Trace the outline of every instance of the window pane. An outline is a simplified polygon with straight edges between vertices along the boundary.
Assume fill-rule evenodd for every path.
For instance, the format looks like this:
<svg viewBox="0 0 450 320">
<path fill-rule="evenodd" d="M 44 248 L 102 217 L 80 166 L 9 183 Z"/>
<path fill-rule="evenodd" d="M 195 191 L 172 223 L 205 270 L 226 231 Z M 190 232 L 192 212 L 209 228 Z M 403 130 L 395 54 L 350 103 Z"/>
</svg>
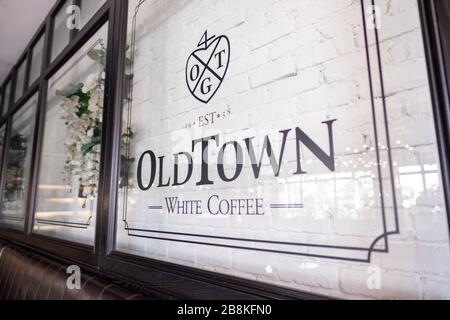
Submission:
<svg viewBox="0 0 450 320">
<path fill-rule="evenodd" d="M 24 91 L 24 86 L 26 69 L 27 64 L 25 59 L 20 65 L 17 71 L 16 85 L 15 90 L 15 101 L 19 100 L 21 98 Z"/>
<path fill-rule="evenodd" d="M 89 21 L 93 16 L 101 7 L 105 2 L 105 0 L 82 0 L 81 5 L 81 27 L 84 27 Z"/>
<path fill-rule="evenodd" d="M 49 80 L 49 89 L 46 110 L 44 137 L 40 164 L 34 232 L 90 245 L 94 244 L 98 180 L 100 164 L 104 83 L 104 59 L 107 43 L 107 25 L 105 25 Z"/>
<path fill-rule="evenodd" d="M 5 89 L 4 99 L 3 102 L 2 115 L 4 115 L 8 112 L 9 108 L 10 98 L 11 82 L 9 81 Z"/>
<path fill-rule="evenodd" d="M 43 56 L 44 38 L 42 35 L 39 40 L 36 43 L 32 50 L 32 58 L 30 72 L 30 77 L 29 84 L 31 84 L 35 82 L 41 73 Z"/>
<path fill-rule="evenodd" d="M 67 10 L 68 6 L 72 4 L 70 1 L 66 1 L 65 5 L 59 11 L 54 18 L 54 23 L 52 51 L 51 58 L 52 60 L 57 57 L 57 56 L 66 46 L 69 42 L 70 38 L 70 31 L 67 26 L 66 22 L 68 17 Z"/>
<path fill-rule="evenodd" d="M 442 182 L 418 6 L 416 1 L 400 1 L 376 0 L 377 8 L 382 14 L 382 28 L 363 24 L 375 18 L 367 8 L 373 1 L 328 0 L 186 1 L 130 0 L 128 9 L 127 96 L 124 106 L 118 209 L 116 215 L 116 250 L 178 264 L 340 298 L 396 298 L 405 299 L 450 297 L 450 292 L 441 283 L 450 283 L 450 255 L 448 225 Z M 427 281 L 438 275 L 441 281 Z"/>
<path fill-rule="evenodd" d="M 3 125 L 0 129 L 0 173 L 3 167 L 3 157 L 5 138 L 6 129 L 6 125 Z"/>
<path fill-rule="evenodd" d="M 4 180 L 4 186 L 2 196 L 2 201 L 0 219 L 0 224 L 6 226 L 19 229 L 23 229 L 29 183 L 31 168 L 31 161 L 34 139 L 34 131 L 36 118 L 37 102 L 37 93 L 17 112 L 13 115 L 12 122 L 11 136 L 7 153 L 6 163 L 3 174 Z"/>
</svg>

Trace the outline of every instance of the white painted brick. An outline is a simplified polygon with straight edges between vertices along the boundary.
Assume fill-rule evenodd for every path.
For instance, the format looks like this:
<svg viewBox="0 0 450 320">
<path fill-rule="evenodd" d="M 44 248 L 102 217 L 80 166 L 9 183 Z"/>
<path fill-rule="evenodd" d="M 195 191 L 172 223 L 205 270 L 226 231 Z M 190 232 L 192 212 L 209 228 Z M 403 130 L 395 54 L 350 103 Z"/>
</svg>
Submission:
<svg viewBox="0 0 450 320">
<path fill-rule="evenodd" d="M 249 82 L 249 76 L 246 74 L 242 74 L 228 79 L 227 78 L 225 83 L 223 83 L 223 86 L 221 95 L 226 97 L 229 96 L 242 93 L 250 89 Z"/>
<path fill-rule="evenodd" d="M 389 248 L 389 254 L 382 256 L 382 266 L 387 269 L 398 270 L 428 274 L 446 275 L 450 275 L 450 271 L 447 267 L 449 259 L 450 253 L 448 249 L 448 245 L 426 244 L 419 244 L 404 242 L 398 242 L 390 241 Z"/>
<path fill-rule="evenodd" d="M 335 140 L 337 172 L 356 174 L 364 169 L 343 165 L 348 159 L 355 160 L 354 150 L 366 143 L 373 147 L 374 137 L 362 24 L 360 2 L 355 0 L 308 0 L 190 1 L 181 8 L 170 2 L 161 2 L 156 8 L 147 2 L 142 11 L 147 18 L 138 23 L 138 51 L 136 57 L 136 68 L 133 123 L 136 127 L 136 146 L 132 149 L 135 154 L 151 149 L 164 154 L 176 152 L 166 144 L 173 138 L 170 131 L 181 129 L 182 125 L 204 113 L 229 107 L 232 113 L 227 120 L 218 122 L 213 127 L 200 130 L 188 130 L 183 136 L 196 139 L 212 132 L 220 132 L 229 138 L 270 135 L 278 151 L 280 139 L 277 130 L 299 126 L 326 150 L 327 137 L 319 123 L 327 119 L 339 118 L 335 128 Z M 410 182 L 398 177 L 398 170 L 407 166 L 437 163 L 438 158 L 417 5 L 416 1 L 404 0 L 388 1 L 378 0 L 382 9 L 381 52 L 387 98 L 387 110 L 391 141 L 396 146 L 392 152 L 399 205 L 400 235 L 389 236 L 389 253 L 372 253 L 372 263 L 382 267 L 382 291 L 367 290 L 366 264 L 329 260 L 318 260 L 308 266 L 309 259 L 238 250 L 171 243 L 155 248 L 153 242 L 147 242 L 145 250 L 119 231 L 119 248 L 159 259 L 166 256 L 173 262 L 311 292 L 346 298 L 385 298 L 389 299 L 448 298 L 450 271 L 447 225 L 445 211 L 437 212 L 435 207 L 443 207 L 442 189 L 429 190 L 430 195 L 424 196 L 411 191 Z M 275 180 L 266 158 L 257 184 L 247 163 L 238 183 L 230 185 L 218 184 L 204 189 L 188 185 L 183 188 L 148 193 L 146 197 L 136 197 L 137 203 L 131 207 L 130 218 L 144 226 L 155 224 L 176 230 L 242 237 L 265 237 L 272 233 L 282 238 L 324 243 L 365 245 L 381 234 L 380 202 L 375 193 L 378 187 L 374 181 L 374 201 L 356 195 L 362 181 L 358 178 L 344 186 L 338 184 L 320 162 L 307 150 L 302 152 L 309 175 L 294 183 L 284 183 L 283 178 Z M 302 200 L 306 205 L 304 210 L 283 215 L 274 213 L 252 224 L 250 219 L 234 219 L 209 217 L 153 219 L 144 209 L 149 202 L 171 193 L 194 197 L 205 197 L 213 191 L 229 198 L 244 195 L 258 195 L 278 200 Z M 231 61 L 225 81 L 212 101 L 206 106 L 196 101 L 186 89 L 184 69 L 187 57 L 195 48 L 206 26 L 211 34 L 226 34 L 231 40 Z M 380 141 L 385 144 L 379 87 L 376 71 L 375 49 L 371 47 L 371 55 Z M 285 172 L 295 167 L 295 148 L 286 151 Z M 190 139 L 176 147 L 190 150 Z M 374 166 L 365 170 L 376 179 L 377 173 Z M 369 160 L 375 158 L 375 150 L 364 156 Z M 403 143 L 413 145 L 413 151 L 402 148 Z M 210 167 L 210 175 L 216 178 L 217 173 Z M 387 225 L 392 228 L 393 224 L 390 218 Z M 375 35 L 369 32 L 372 42 Z M 385 150 L 380 155 L 386 159 Z"/>
<path fill-rule="evenodd" d="M 280 269 L 280 281 L 293 282 L 302 285 L 310 286 L 314 288 L 321 288 L 334 289 L 339 288 L 339 277 L 338 268 L 335 266 L 325 264 L 317 261 L 305 259 L 300 260 L 298 259 L 290 259 L 284 258 L 279 261 Z"/>
<path fill-rule="evenodd" d="M 221 267 L 225 269 L 231 269 L 231 249 L 225 248 L 218 248 L 216 247 L 212 248 L 207 246 L 202 246 L 197 248 L 196 249 L 196 261 L 199 265 L 212 266 Z"/>
<path fill-rule="evenodd" d="M 424 278 L 424 299 L 431 300 L 450 300 L 450 281 L 447 280 L 449 279 L 428 278 Z"/>
<path fill-rule="evenodd" d="M 297 89 L 301 89 L 301 92 L 305 92 L 319 87 L 320 86 L 321 74 L 321 70 L 316 68 L 310 68 L 312 69 L 307 69 L 299 72 L 296 78 L 297 82 L 296 85 Z"/>
<path fill-rule="evenodd" d="M 244 252 L 234 252 L 232 255 L 232 269 L 239 272 L 249 274 L 256 274 L 261 276 L 265 278 L 276 279 L 278 276 L 278 265 L 277 260 L 269 255 L 259 255 L 254 253 Z"/>
<path fill-rule="evenodd" d="M 264 65 L 250 72 L 250 80 L 252 88 L 256 88 L 274 81 L 279 80 L 285 77 L 292 76 L 296 74 L 296 67 L 294 62 L 292 58 L 288 57 L 276 61 L 272 63 Z"/>
<path fill-rule="evenodd" d="M 354 74 L 362 72 L 364 68 L 364 57 L 360 52 L 349 55 L 345 55 L 335 60 L 329 62 L 324 65 L 324 76 L 328 84 L 335 81 L 342 80 L 349 78 Z"/>
<path fill-rule="evenodd" d="M 422 295 L 421 289 L 420 278 L 418 275 L 412 274 L 400 273 L 382 272 L 381 277 L 381 290 L 370 290 L 367 285 L 368 278 L 370 274 L 367 273 L 367 269 L 347 268 L 342 268 L 339 273 L 340 277 L 340 282 L 343 292 L 353 294 L 371 299 L 400 299 L 404 300 L 415 299 L 420 299 Z"/>
<path fill-rule="evenodd" d="M 196 250 L 195 246 L 183 244 L 173 242 L 169 244 L 168 253 L 169 258 L 180 260 L 184 262 L 188 262 L 193 263 L 195 262 L 195 250 Z"/>
</svg>

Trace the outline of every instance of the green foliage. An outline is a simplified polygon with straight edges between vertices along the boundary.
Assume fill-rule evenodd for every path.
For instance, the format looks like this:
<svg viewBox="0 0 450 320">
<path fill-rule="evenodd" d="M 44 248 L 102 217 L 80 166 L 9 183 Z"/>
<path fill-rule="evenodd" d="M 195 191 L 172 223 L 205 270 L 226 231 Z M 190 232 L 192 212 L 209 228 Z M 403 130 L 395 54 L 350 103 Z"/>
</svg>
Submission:
<svg viewBox="0 0 450 320">
<path fill-rule="evenodd" d="M 56 95 L 72 100 L 78 98 L 77 104 L 73 104 L 73 113 L 79 118 L 86 116 L 90 117 L 91 115 L 89 108 L 92 96 L 91 97 L 92 92 L 83 92 L 84 83 L 79 83 L 75 84 L 70 84 L 61 90 L 57 90 Z M 94 119 L 95 123 L 85 135 L 89 135 L 89 141 L 81 146 L 81 155 L 84 157 L 90 154 L 98 154 L 101 143 L 102 135 L 102 119 Z M 86 55 L 97 64 L 102 66 L 104 72 L 106 65 L 107 54 L 105 48 L 101 47 L 100 49 L 92 49 Z M 131 128 L 127 128 L 125 133 L 121 134 L 121 144 L 129 144 L 135 135 Z M 131 86 L 133 77 L 131 74 L 125 73 L 125 94 L 127 99 L 129 99 L 129 94 L 131 90 Z M 125 65 L 128 71 L 131 68 L 132 62 L 129 45 L 126 49 Z M 74 144 L 68 147 L 68 152 L 71 153 L 76 152 L 77 145 Z M 70 167 L 71 160 L 66 160 L 66 168 L 70 168 L 67 170 L 72 170 Z M 133 162 L 135 159 L 126 159 L 126 162 Z M 67 127 L 70 123 L 66 123 Z"/>
<path fill-rule="evenodd" d="M 66 86 L 67 87 L 62 90 L 56 90 L 56 95 L 66 97 L 70 97 L 77 94 L 82 89 L 83 85 L 83 83 L 79 83 L 77 84 L 70 84 Z"/>
<path fill-rule="evenodd" d="M 11 137 L 9 149 L 8 154 L 8 165 L 6 169 L 5 186 L 5 190 L 4 201 L 14 201 L 18 196 L 22 196 L 23 189 L 24 167 L 26 157 L 27 147 L 27 140 L 22 134 L 16 134 Z"/>
<path fill-rule="evenodd" d="M 100 49 L 93 49 L 88 52 L 88 57 L 91 58 L 91 59 L 104 67 L 106 66 L 106 52 L 104 48 Z"/>
</svg>

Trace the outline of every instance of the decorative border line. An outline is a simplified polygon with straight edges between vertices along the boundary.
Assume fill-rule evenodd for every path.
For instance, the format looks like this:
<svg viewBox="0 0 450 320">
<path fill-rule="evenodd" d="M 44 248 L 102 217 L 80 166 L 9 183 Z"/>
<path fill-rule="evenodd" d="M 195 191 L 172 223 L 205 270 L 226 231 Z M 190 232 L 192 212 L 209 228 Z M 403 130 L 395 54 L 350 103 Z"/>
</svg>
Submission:
<svg viewBox="0 0 450 320">
<path fill-rule="evenodd" d="M 304 208 L 304 204 L 270 204 L 270 208 L 273 209 L 302 209 Z"/>
<path fill-rule="evenodd" d="M 0 212 L 0 220 L 5 220 L 16 221 L 21 222 L 25 220 L 24 217 L 17 217 L 12 215 L 8 215 L 2 214 Z"/>
<path fill-rule="evenodd" d="M 36 225 L 40 224 L 41 225 L 48 225 L 64 227 L 68 228 L 83 229 L 87 229 L 91 226 L 91 222 L 93 217 L 93 207 L 90 211 L 90 215 L 85 223 L 72 222 L 56 220 L 43 219 L 35 218 Z M 99 45 L 103 45 L 103 39 L 99 38 L 88 48 L 67 68 L 69 70 L 79 63 L 83 59 L 88 55 L 88 53 Z M 62 75 L 52 82 L 52 86 L 62 78 L 66 73 L 63 73 Z"/>
<path fill-rule="evenodd" d="M 86 223 L 73 222 L 56 220 L 41 219 L 37 218 L 35 219 L 36 225 L 35 223 L 36 226 L 41 225 L 48 225 L 59 226 L 69 228 L 83 229 L 87 229 L 91 226 L 91 222 L 93 217 L 92 213 L 88 218 Z"/>
<path fill-rule="evenodd" d="M 384 191 L 380 161 L 381 157 L 380 155 L 375 103 L 375 98 L 369 49 L 368 33 L 367 28 L 365 10 L 365 0 L 361 0 L 361 5 L 362 21 L 363 25 L 369 83 L 374 130 L 376 155 L 378 166 L 378 178 L 379 182 L 383 228 L 383 233 L 374 239 L 372 243 L 369 247 L 359 247 L 315 244 L 311 243 L 298 243 L 251 239 L 245 239 L 196 234 L 180 233 L 157 230 L 148 230 L 144 229 L 130 228 L 127 219 L 127 201 L 124 201 L 123 208 L 123 219 L 128 236 L 142 238 L 168 241 L 239 249 L 310 257 L 359 262 L 370 263 L 373 252 L 385 253 L 389 253 L 388 240 L 388 236 L 400 234 L 395 187 L 389 131 L 387 120 L 387 109 L 381 60 L 381 54 L 378 31 L 375 27 L 375 41 L 377 56 L 378 70 L 380 79 L 382 106 L 383 104 L 383 115 L 385 123 L 389 169 L 393 199 L 393 207 L 395 222 L 395 231 L 387 231 L 387 226 L 384 196 Z M 137 234 L 132 232 L 152 233 L 188 237 L 206 238 L 248 242 L 280 245 L 310 247 L 319 248 L 341 250 L 358 251 L 367 253 L 367 257 L 362 259 L 332 255 L 326 255 L 276 250 L 251 247 L 177 239 Z M 134 71 L 134 62 L 136 31 L 136 25 L 137 15 L 141 5 L 147 0 L 141 0 L 136 7 L 133 22 L 131 54 L 132 62 L 131 70 Z M 128 127 L 131 123 L 133 86 L 131 86 L 131 99 L 128 103 Z M 375 248 L 376 244 L 383 239 L 384 242 L 384 249 Z M 125 187 L 124 194 L 124 199 L 127 199 L 128 193 L 128 187 Z M 130 147 L 128 143 L 126 149 L 127 157 L 130 152 Z M 129 165 L 127 165 L 126 177 L 129 178 Z M 375 6 L 375 0 L 371 0 L 372 5 Z M 376 23 L 376 15 L 373 19 Z"/>
<path fill-rule="evenodd" d="M 93 217 L 92 216 L 88 218 L 88 222 L 84 223 L 79 223 L 63 221 L 54 220 L 42 219 L 36 219 L 36 223 L 43 225 L 49 225 L 65 227 L 70 228 L 83 229 L 87 229 L 91 225 L 91 221 Z"/>
</svg>

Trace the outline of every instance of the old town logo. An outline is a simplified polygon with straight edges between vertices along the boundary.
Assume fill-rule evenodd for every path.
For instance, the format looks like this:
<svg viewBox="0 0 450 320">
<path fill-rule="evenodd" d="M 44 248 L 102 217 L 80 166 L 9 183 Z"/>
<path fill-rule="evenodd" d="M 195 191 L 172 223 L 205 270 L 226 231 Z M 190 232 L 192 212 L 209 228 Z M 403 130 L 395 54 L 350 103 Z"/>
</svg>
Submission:
<svg viewBox="0 0 450 320">
<path fill-rule="evenodd" d="M 221 85 L 227 72 L 230 59 L 230 40 L 224 35 L 218 37 L 214 36 L 208 38 L 208 33 L 205 31 L 195 51 L 188 58 L 186 66 L 186 79 L 187 85 L 192 95 L 198 100 L 206 104 L 214 97 Z"/>
</svg>

